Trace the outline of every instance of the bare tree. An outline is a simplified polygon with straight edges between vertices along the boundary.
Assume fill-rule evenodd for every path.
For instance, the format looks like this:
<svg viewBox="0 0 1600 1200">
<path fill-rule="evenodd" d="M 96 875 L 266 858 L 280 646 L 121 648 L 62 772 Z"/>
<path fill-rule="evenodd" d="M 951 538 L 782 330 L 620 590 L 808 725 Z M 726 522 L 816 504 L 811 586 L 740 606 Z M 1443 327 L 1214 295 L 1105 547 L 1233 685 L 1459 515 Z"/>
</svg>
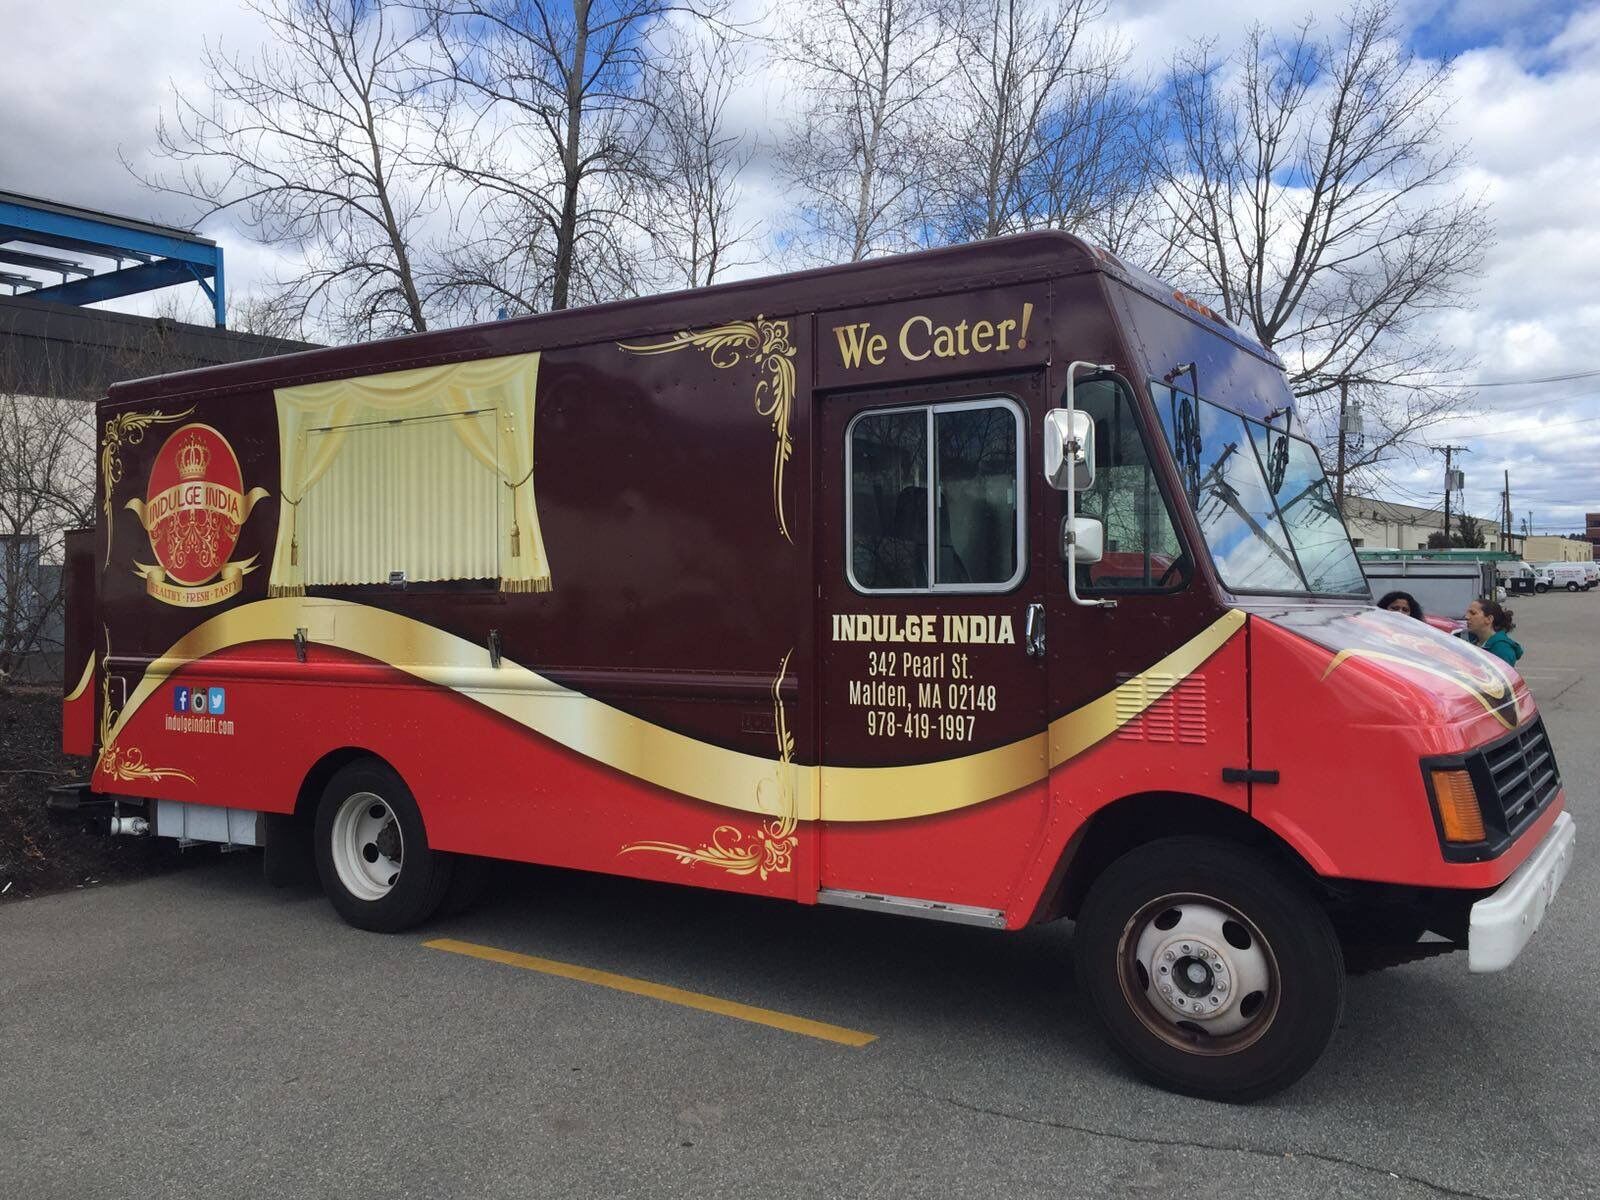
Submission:
<svg viewBox="0 0 1600 1200">
<path fill-rule="evenodd" d="M 1125 54 L 1113 41 L 1093 34 L 1092 26 L 1104 14 L 1104 0 L 964 0 L 958 15 L 956 67 L 950 81 L 945 137 L 940 142 L 937 170 L 929 174 L 928 211 L 938 237 L 954 243 L 1040 227 L 1076 229 L 1100 218 L 1102 208 L 1139 184 L 1144 159 L 1132 137 L 1140 105 L 1120 77 Z"/>
<path fill-rule="evenodd" d="M 426 220 L 437 202 L 432 178 L 407 154 L 414 137 L 415 56 L 422 26 L 413 11 L 395 0 L 248 0 L 270 29 L 266 47 L 252 60 L 225 53 L 220 45 L 206 47 L 202 60 L 211 94 L 199 103 L 174 87 L 172 116 L 157 127 L 157 155 L 173 165 L 144 179 L 157 190 L 200 202 L 200 218 L 235 211 L 258 240 L 270 245 L 294 247 L 303 258 L 277 288 L 277 309 L 358 338 L 427 328 L 426 269 L 418 263 Z"/>
<path fill-rule="evenodd" d="M 450 89 L 439 93 L 438 161 L 476 206 L 467 241 L 453 260 L 456 291 L 526 312 L 627 295 L 638 285 L 641 253 L 646 244 L 643 216 L 650 181 L 648 145 L 656 115 L 650 92 L 656 63 L 651 40 L 670 15 L 693 21 L 716 17 L 719 0 L 427 0 L 442 80 Z"/>
<path fill-rule="evenodd" d="M 306 333 L 299 306 L 292 298 L 286 298 L 276 291 L 253 291 L 242 294 L 236 293 L 229 297 L 229 327 L 236 332 L 289 341 L 304 340 Z"/>
<path fill-rule="evenodd" d="M 36 653 L 60 651 L 62 538 L 65 530 L 94 523 L 94 449 L 93 406 L 83 400 L 47 394 L 65 390 L 47 364 L 23 365 L 15 343 L 8 340 L 0 354 L 0 680 L 13 675 Z"/>
<path fill-rule="evenodd" d="M 653 142 L 654 210 L 648 223 L 672 283 L 694 288 L 712 283 L 728 268 L 749 263 L 749 243 L 757 224 L 738 215 L 743 192 L 739 178 L 752 159 L 754 147 L 728 124 L 728 105 L 736 89 L 749 74 L 737 50 L 726 40 L 690 36 L 672 48 L 662 73 Z"/>
<path fill-rule="evenodd" d="M 875 254 L 914 247 L 922 240 L 918 208 L 919 188 L 934 167 L 939 91 L 951 68 L 953 41 L 949 7 L 944 0 L 805 0 L 791 8 L 779 51 L 799 79 L 799 110 L 779 152 L 779 175 L 796 190 L 802 258 L 857 261 Z"/>
<path fill-rule="evenodd" d="M 1461 399 L 1436 388 L 1442 374 L 1461 367 L 1429 332 L 1431 315 L 1463 304 L 1492 234 L 1485 203 L 1456 189 L 1466 150 L 1448 136 L 1450 65 L 1418 61 L 1405 49 L 1388 0 L 1351 8 L 1331 37 L 1319 37 L 1310 21 L 1283 40 L 1256 26 L 1229 68 L 1204 43 L 1175 61 L 1171 81 L 1171 136 L 1161 150 L 1159 198 L 1166 211 L 1169 261 L 1184 281 L 1285 359 L 1292 384 L 1319 428 L 1334 434 L 1341 389 L 1365 402 L 1365 439 L 1346 467 L 1356 472 L 1415 444 L 1421 431 L 1461 410 Z"/>
</svg>

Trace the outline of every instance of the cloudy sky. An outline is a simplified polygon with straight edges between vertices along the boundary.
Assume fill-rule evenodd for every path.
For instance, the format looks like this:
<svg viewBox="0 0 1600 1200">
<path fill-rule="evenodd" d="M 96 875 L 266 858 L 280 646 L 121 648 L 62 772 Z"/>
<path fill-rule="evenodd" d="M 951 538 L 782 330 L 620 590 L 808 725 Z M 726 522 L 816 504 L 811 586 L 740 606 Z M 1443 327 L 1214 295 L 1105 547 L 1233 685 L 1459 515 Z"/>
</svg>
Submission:
<svg viewBox="0 0 1600 1200">
<path fill-rule="evenodd" d="M 1421 56 L 1455 59 L 1455 134 L 1469 144 L 1473 167 L 1462 184 L 1490 198 L 1498 232 L 1472 307 L 1445 320 L 1443 335 L 1487 382 L 1591 375 L 1547 384 L 1482 388 L 1475 412 L 1437 430 L 1431 440 L 1466 445 L 1467 506 L 1491 519 L 1498 514 L 1502 469 L 1509 469 L 1518 521 L 1531 511 L 1538 532 L 1567 532 L 1581 527 L 1584 511 L 1600 511 L 1600 146 L 1600 0 L 1399 0 L 1412 47 Z M 236 0 L 0 0 L 0 28 L 6 29 L 0 92 L 0 188 L 136 215 L 187 222 L 171 201 L 147 193 L 118 160 L 146 163 L 158 115 L 173 86 L 199 93 L 198 52 L 206 39 L 248 54 L 261 43 L 261 26 Z M 1174 49 L 1197 37 L 1212 37 L 1226 50 L 1253 18 L 1285 29 L 1309 14 L 1332 23 L 1342 5 L 1289 0 L 1109 0 L 1109 20 L 1130 47 L 1134 73 L 1157 72 Z M 201 230 L 225 245 L 231 291 L 242 295 L 270 271 L 276 257 L 219 219 Z M 1436 457 L 1393 469 L 1387 499 L 1438 504 L 1442 471 Z M 755 177 L 749 187 L 752 208 L 763 209 L 776 193 Z M 752 103 L 747 110 L 758 120 L 765 104 Z"/>
</svg>

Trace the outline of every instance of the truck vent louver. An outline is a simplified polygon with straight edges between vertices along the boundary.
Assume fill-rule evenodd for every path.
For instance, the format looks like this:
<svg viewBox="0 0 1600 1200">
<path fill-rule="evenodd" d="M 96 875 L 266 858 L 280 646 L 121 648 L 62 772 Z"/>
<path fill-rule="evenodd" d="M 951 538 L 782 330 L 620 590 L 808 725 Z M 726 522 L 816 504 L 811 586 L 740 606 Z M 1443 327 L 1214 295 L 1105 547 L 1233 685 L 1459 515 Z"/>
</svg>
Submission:
<svg viewBox="0 0 1600 1200">
<path fill-rule="evenodd" d="M 1117 737 L 1124 740 L 1164 743 L 1204 744 L 1208 733 L 1205 677 L 1196 675 L 1179 680 L 1168 674 L 1147 674 L 1140 676 L 1123 673 L 1118 675 L 1116 698 Z"/>
</svg>

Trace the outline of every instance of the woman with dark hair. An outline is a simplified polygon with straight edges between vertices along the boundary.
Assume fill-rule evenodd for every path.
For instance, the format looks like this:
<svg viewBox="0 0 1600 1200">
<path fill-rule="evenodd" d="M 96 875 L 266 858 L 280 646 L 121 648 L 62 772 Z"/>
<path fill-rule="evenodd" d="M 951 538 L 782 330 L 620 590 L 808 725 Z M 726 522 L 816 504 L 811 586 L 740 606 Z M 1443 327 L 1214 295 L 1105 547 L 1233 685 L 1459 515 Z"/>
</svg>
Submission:
<svg viewBox="0 0 1600 1200">
<path fill-rule="evenodd" d="M 1411 616 L 1419 620 L 1425 620 L 1425 615 L 1414 595 L 1404 591 L 1396 590 L 1387 593 L 1377 602 L 1379 608 Z"/>
<path fill-rule="evenodd" d="M 1491 599 L 1481 598 L 1468 604 L 1465 616 L 1468 638 L 1476 645 L 1513 665 L 1524 655 L 1523 647 L 1508 635 L 1514 627 L 1513 615 L 1510 609 Z"/>
</svg>

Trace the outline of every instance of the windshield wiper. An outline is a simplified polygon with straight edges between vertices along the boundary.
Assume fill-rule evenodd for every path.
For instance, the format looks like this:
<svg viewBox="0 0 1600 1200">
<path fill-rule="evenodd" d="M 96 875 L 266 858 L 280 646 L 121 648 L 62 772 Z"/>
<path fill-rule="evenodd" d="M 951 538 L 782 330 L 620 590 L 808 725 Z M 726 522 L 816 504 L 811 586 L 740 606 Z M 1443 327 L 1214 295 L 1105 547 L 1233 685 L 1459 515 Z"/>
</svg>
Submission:
<svg viewBox="0 0 1600 1200">
<path fill-rule="evenodd" d="M 1268 533 L 1239 501 L 1236 490 L 1220 478 L 1220 472 L 1230 456 L 1238 449 L 1238 443 L 1230 443 L 1225 447 L 1201 484 L 1202 488 L 1218 499 L 1238 516 L 1258 539 L 1266 544 L 1276 557 L 1304 584 L 1304 578 L 1296 562 Z"/>
</svg>

